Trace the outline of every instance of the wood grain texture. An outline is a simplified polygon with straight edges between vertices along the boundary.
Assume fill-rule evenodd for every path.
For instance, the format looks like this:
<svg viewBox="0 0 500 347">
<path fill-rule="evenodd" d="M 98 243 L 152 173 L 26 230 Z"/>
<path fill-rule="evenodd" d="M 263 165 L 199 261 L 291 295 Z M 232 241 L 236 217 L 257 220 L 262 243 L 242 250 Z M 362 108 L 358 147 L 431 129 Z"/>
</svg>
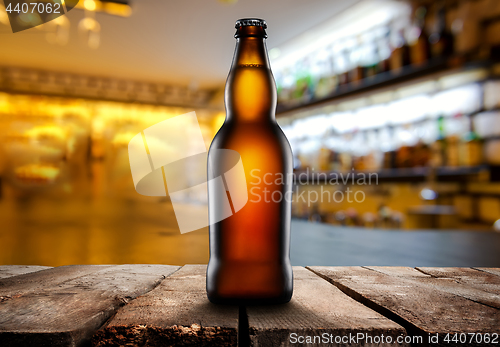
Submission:
<svg viewBox="0 0 500 347">
<path fill-rule="evenodd" d="M 492 268 L 478 267 L 474 267 L 474 269 L 485 272 L 495 275 L 500 276 L 500 268 Z"/>
<path fill-rule="evenodd" d="M 294 293 L 292 299 L 288 304 L 269 306 L 247 306 L 248 326 L 251 346 L 288 346 L 293 345 L 295 336 L 290 335 L 295 332 L 298 336 L 318 336 L 317 342 L 325 334 L 331 339 L 329 335 L 342 337 L 360 333 L 369 335 L 373 337 L 382 335 L 391 337 L 394 342 L 399 335 L 406 336 L 405 330 L 399 325 L 357 302 L 343 293 L 337 288 L 305 268 L 299 267 L 294 267 Z M 349 341 L 343 345 L 353 345 Z M 336 345 L 334 339 L 332 345 Z M 405 345 L 394 343 L 393 345 Z"/>
<path fill-rule="evenodd" d="M 500 310 L 471 300 L 460 294 L 452 293 L 446 282 L 458 284 L 445 278 L 439 285 L 439 279 L 417 275 L 406 277 L 401 274 L 402 270 L 396 270 L 395 274 L 391 274 L 390 268 L 383 268 L 376 272 L 377 267 L 366 268 L 358 267 L 310 267 L 311 270 L 328 280 L 350 296 L 404 326 L 409 334 L 427 337 L 429 333 L 438 333 L 442 343 L 446 333 L 489 333 L 498 332 L 500 324 Z"/>
<path fill-rule="evenodd" d="M 157 288 L 133 301 L 121 309 L 111 321 L 93 337 L 92 341 L 94 346 L 210 346 L 236 346 L 237 342 L 238 318 L 238 307 L 234 306 L 214 305 L 208 301 L 206 293 L 206 265 L 186 265 L 174 274 L 163 281 Z"/>
<path fill-rule="evenodd" d="M 38 272 L 30 273 L 18 276 L 5 278 L 0 280 L 0 297 L 5 297 L 19 295 L 37 291 L 49 286 L 53 286 L 60 283 L 97 272 L 104 269 L 112 267 L 109 265 L 72 265 L 70 266 L 64 266 L 43 270 Z"/>
<path fill-rule="evenodd" d="M 412 278 L 431 278 L 431 276 L 415 269 L 410 267 L 403 267 L 381 266 L 363 266 L 363 268 L 368 269 L 393 276 L 397 277 Z"/>
<path fill-rule="evenodd" d="M 431 276 L 440 279 L 447 279 L 457 283 L 466 288 L 473 288 L 493 294 L 496 303 L 495 307 L 500 308 L 500 276 L 491 273 L 470 268 L 465 268 L 447 267 L 443 268 L 439 267 L 419 267 L 418 270 Z M 484 302 L 482 303 L 489 304 Z"/>
<path fill-rule="evenodd" d="M 481 273 L 476 270 L 468 268 L 417 268 L 415 269 L 407 267 L 404 275 L 400 268 L 384 267 L 372 266 L 374 267 L 363 267 L 368 269 L 396 277 L 400 276 L 409 279 L 415 280 L 420 284 L 430 285 L 433 290 L 439 290 L 463 297 L 464 298 L 496 308 L 500 308 L 500 277 L 494 276 L 487 273 Z"/>
<path fill-rule="evenodd" d="M 0 304 L 0 346 L 79 346 L 88 343 L 91 337 L 118 309 L 132 299 L 153 289 L 166 277 L 179 268 L 174 266 L 152 265 L 121 265 L 117 266 L 71 266 L 56 268 L 0 280 L 0 292 L 4 299 Z"/>
<path fill-rule="evenodd" d="M 2 265 L 4 266 L 0 266 L 0 279 L 10 277 L 26 274 L 43 270 L 50 269 L 51 267 L 42 266 L 20 265 Z"/>
</svg>

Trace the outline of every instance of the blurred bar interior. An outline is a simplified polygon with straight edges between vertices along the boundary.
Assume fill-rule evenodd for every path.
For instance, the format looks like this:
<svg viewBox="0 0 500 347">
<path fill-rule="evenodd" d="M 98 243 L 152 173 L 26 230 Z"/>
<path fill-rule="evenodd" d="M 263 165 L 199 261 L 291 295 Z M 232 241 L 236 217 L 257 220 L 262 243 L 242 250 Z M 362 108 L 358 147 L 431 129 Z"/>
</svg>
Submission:
<svg viewBox="0 0 500 347">
<path fill-rule="evenodd" d="M 278 89 L 277 119 L 293 148 L 296 178 L 292 218 L 336 225 L 405 230 L 420 229 L 453 229 L 493 232 L 500 229 L 500 0 L 366 1 L 347 0 L 328 16 L 297 32 L 282 36 L 281 42 L 271 41 L 273 31 L 278 33 L 281 22 L 268 15 L 270 40 L 267 46 Z M 212 37 L 223 42 L 226 59 L 211 83 L 198 83 L 192 72 L 182 68 L 177 72 L 187 78 L 138 79 L 137 74 L 107 74 L 104 69 L 68 71 L 37 63 L 37 51 L 17 64 L 14 38 L 0 51 L 0 226 L 0 264 L 28 264 L 55 265 L 93 263 L 206 263 L 208 259 L 208 239 L 206 229 L 180 236 L 169 199 L 142 197 L 134 191 L 126 147 L 130 139 L 145 128 L 173 116 L 196 110 L 207 147 L 224 120 L 223 90 L 234 43 L 229 33 L 244 1 L 204 1 L 214 11 L 221 10 L 227 18 Z M 59 55 L 71 41 L 66 58 L 76 57 L 80 51 L 102 51 L 107 43 L 106 36 L 114 27 L 108 23 L 119 20 L 125 25 L 137 15 L 156 6 L 154 2 L 84 0 L 72 13 L 30 30 L 39 34 L 19 34 L 20 42 L 40 41 L 37 45 Z M 0 39 L 6 42 L 10 31 L 8 19 L 0 12 Z M 129 42 L 148 35 L 145 22 L 136 21 L 138 34 Z M 71 35 L 84 37 L 75 43 Z M 189 46 L 191 37 L 181 39 Z M 184 47 L 168 47 L 181 52 Z M 144 54 L 155 55 L 154 48 Z"/>
</svg>

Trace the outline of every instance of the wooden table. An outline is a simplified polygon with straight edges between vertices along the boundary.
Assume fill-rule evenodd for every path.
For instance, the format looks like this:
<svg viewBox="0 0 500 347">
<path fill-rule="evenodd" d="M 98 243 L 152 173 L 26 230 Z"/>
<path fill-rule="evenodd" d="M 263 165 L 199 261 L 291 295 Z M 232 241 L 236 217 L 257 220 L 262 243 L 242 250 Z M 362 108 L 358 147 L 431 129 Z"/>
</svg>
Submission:
<svg viewBox="0 0 500 347">
<path fill-rule="evenodd" d="M 0 346 L 209 346 L 380 345 L 485 345 L 500 346 L 500 268 L 420 268 L 396 267 L 294 267 L 294 294 L 291 302 L 283 305 L 243 307 L 212 305 L 205 296 L 205 265 L 187 265 L 182 267 L 163 265 L 83 265 L 52 268 L 36 266 L 0 266 Z"/>
</svg>

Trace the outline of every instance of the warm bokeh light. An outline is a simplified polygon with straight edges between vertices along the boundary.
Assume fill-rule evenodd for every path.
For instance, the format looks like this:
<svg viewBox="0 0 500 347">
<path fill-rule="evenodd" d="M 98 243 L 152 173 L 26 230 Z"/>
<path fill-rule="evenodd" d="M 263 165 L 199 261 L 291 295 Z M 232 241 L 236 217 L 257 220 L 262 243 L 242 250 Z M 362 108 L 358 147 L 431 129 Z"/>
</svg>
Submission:
<svg viewBox="0 0 500 347">
<path fill-rule="evenodd" d="M 148 127 L 164 120 L 189 112 L 189 108 L 120 103 L 77 99 L 0 93 L 0 166 L 2 190 L 0 197 L 0 217 L 7 233 L 0 233 L 0 263 L 35 263 L 55 266 L 78 263 L 89 263 L 126 262 L 182 264 L 186 262 L 208 262 L 208 239 L 204 230 L 181 237 L 169 199 L 139 196 L 135 191 L 130 172 L 127 149 L 130 138 Z M 220 111 L 197 109 L 198 119 L 207 148 L 224 119 Z M 33 228 L 26 225 L 29 220 L 33 221 Z M 20 205 L 23 201 L 32 201 L 27 205 Z M 124 247 L 118 251 L 116 242 Z M 133 235 L 139 229 L 143 234 Z"/>
<path fill-rule="evenodd" d="M 84 0 L 83 5 L 86 10 L 90 11 L 94 11 L 96 8 L 96 4 L 94 0 Z"/>
</svg>

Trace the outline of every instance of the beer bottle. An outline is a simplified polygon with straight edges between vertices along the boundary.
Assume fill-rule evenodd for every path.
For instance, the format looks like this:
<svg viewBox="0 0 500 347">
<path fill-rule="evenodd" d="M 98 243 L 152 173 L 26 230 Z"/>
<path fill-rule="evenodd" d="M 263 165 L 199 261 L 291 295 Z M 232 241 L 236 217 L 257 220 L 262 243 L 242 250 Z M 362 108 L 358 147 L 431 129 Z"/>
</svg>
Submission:
<svg viewBox="0 0 500 347">
<path fill-rule="evenodd" d="M 214 179 L 214 170 L 225 165 L 223 158 L 216 157 L 216 151 L 233 150 L 240 155 L 247 183 L 246 188 L 249 198 L 244 206 L 229 217 L 215 223 L 211 219 L 209 228 L 210 248 L 210 258 L 207 270 L 207 294 L 210 302 L 229 304 L 263 304 L 286 303 L 292 298 L 293 276 L 289 257 L 290 237 L 292 166 L 293 159 L 290 145 L 275 119 L 277 96 L 275 82 L 271 71 L 265 43 L 267 23 L 261 19 L 249 18 L 236 21 L 236 48 L 225 89 L 226 119 L 211 144 L 208 156 L 208 180 Z M 224 182 L 226 192 L 208 186 L 210 220 L 214 211 L 220 207 L 217 201 L 230 198 L 232 193 Z"/>
</svg>

